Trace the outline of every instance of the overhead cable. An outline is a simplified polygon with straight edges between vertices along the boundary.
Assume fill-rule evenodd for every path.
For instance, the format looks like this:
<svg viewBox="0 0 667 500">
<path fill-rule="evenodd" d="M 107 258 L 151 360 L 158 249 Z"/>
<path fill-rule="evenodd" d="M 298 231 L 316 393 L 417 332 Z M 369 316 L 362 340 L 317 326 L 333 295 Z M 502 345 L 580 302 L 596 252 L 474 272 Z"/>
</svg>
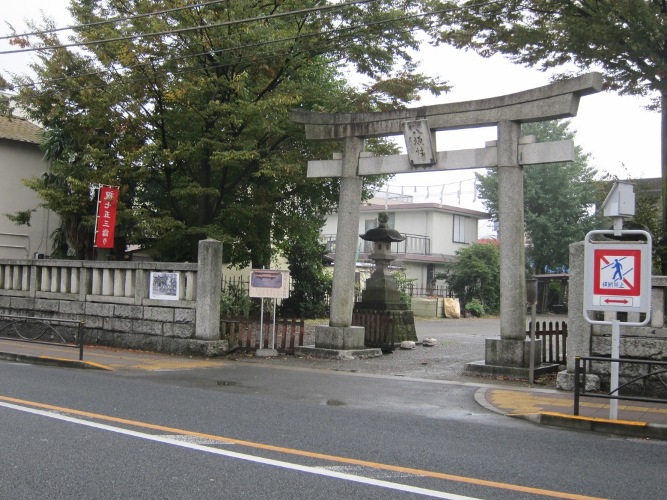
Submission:
<svg viewBox="0 0 667 500">
<path fill-rule="evenodd" d="M 2 51 L 0 51 L 0 55 L 21 53 L 50 50 L 66 48 L 97 45 L 114 42 L 124 41 L 139 38 L 153 37 L 183 33 L 205 29 L 215 28 L 268 20 L 291 16 L 323 11 L 360 4 L 373 2 L 378 0 L 353 0 L 353 1 L 321 7 L 316 7 L 256 17 L 210 24 L 193 26 L 157 32 L 143 33 L 112 38 L 95 40 L 84 42 L 76 42 L 49 46 L 25 48 Z"/>
</svg>

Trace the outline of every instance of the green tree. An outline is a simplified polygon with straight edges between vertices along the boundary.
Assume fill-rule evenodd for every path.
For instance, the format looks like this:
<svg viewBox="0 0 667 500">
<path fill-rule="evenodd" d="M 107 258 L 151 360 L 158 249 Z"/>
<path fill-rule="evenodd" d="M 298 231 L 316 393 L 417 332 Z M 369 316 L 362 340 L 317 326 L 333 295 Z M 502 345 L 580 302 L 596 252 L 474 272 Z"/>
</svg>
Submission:
<svg viewBox="0 0 667 500">
<path fill-rule="evenodd" d="M 460 8 L 443 11 L 441 40 L 460 48 L 472 49 L 486 57 L 499 53 L 509 56 L 516 62 L 545 69 L 575 66 L 579 70 L 600 70 L 604 72 L 606 88 L 623 94 L 653 97 L 651 108 L 661 111 L 662 121 L 662 233 L 667 235 L 667 78 L 667 3 L 662 0 L 601 0 L 593 1 L 571 0 L 511 0 L 500 2 L 482 2 L 471 0 L 455 2 Z M 441 2 L 450 7 L 452 2 Z M 667 267 L 667 258 L 662 261 Z"/>
<path fill-rule="evenodd" d="M 321 318 L 326 316 L 328 311 L 326 300 L 331 291 L 331 275 L 324 270 L 323 257 L 327 251 L 326 246 L 320 240 L 320 234 L 319 229 L 324 221 L 315 221 L 299 231 L 284 239 L 281 249 L 289 264 L 290 275 L 293 283 L 289 298 L 283 300 L 281 304 L 281 313 L 285 316 L 292 315 L 305 318 Z M 304 224 L 303 220 L 295 220 L 295 224 Z"/>
<path fill-rule="evenodd" d="M 528 238 L 526 253 L 527 262 L 536 274 L 551 272 L 561 272 L 567 269 L 569 264 L 569 243 L 583 240 L 586 233 L 595 227 L 597 220 L 592 210 L 597 200 L 594 178 L 596 171 L 588 166 L 588 155 L 583 154 L 580 147 L 575 147 L 575 158 L 574 162 L 537 165 L 524 167 L 524 202 L 525 232 Z M 538 142 L 544 142 L 571 139 L 575 136 L 569 129 L 569 122 L 542 122 L 522 125 L 522 135 L 535 135 Z M 498 175 L 496 169 L 490 169 L 486 175 L 477 175 L 479 193 L 487 210 L 491 213 L 493 219 L 498 221 Z M 498 229 L 502 233 L 502 222 Z"/>
<path fill-rule="evenodd" d="M 446 265 L 445 273 L 438 273 L 437 279 L 445 279 L 449 287 L 459 299 L 463 307 L 475 300 L 481 302 L 486 313 L 495 314 L 499 311 L 500 303 L 500 274 L 499 251 L 497 242 L 491 243 L 473 243 L 468 247 L 457 250 L 457 261 Z"/>
<path fill-rule="evenodd" d="M 427 26 L 417 1 L 380 0 L 348 3 L 289 0 L 278 2 L 213 2 L 209 5 L 185 5 L 179 0 L 72 0 L 70 9 L 76 24 L 72 40 L 78 47 L 64 47 L 55 32 L 42 31 L 37 36 L 16 36 L 14 43 L 39 50 L 33 69 L 37 78 L 19 77 L 13 83 L 19 90 L 18 100 L 34 120 L 67 138 L 67 155 L 52 164 L 63 187 L 61 197 L 76 184 L 80 200 L 85 186 L 98 183 L 121 185 L 121 205 L 128 217 L 120 217 L 118 230 L 129 242 L 153 246 L 165 260 L 194 259 L 198 240 L 208 236 L 224 241 L 226 259 L 237 265 L 268 266 L 273 250 L 296 215 L 318 218 L 332 207 L 338 195 L 338 181 L 305 179 L 306 160 L 327 157 L 341 145 L 306 142 L 302 129 L 290 121 L 289 110 L 296 107 L 333 112 L 385 109 L 410 101 L 422 90 L 441 91 L 445 87 L 434 80 L 414 73 L 409 51 L 418 47 L 417 31 Z M 345 65 L 369 77 L 372 81 L 362 93 L 347 85 L 341 73 Z M 55 195 L 45 202 L 58 213 L 61 207 Z M 89 214 L 84 203 L 80 203 L 82 221 Z"/>
</svg>

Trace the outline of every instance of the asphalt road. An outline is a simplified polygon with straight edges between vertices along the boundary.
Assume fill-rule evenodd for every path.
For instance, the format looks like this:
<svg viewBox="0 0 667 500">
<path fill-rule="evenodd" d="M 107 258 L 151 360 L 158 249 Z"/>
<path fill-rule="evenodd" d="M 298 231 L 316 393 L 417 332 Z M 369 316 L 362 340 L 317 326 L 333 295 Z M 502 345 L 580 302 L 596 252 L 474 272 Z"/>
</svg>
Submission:
<svg viewBox="0 0 667 500">
<path fill-rule="evenodd" d="M 344 373 L 229 361 L 221 367 L 179 372 L 96 372 L 0 362 L 0 418 L 2 422 L 0 464 L 0 498 L 24 499 L 47 498 L 269 498 L 273 499 L 412 498 L 418 497 L 519 499 L 589 497 L 647 499 L 664 498 L 665 442 L 629 439 L 543 427 L 490 412 L 474 402 L 477 385 L 353 373 Z"/>
</svg>

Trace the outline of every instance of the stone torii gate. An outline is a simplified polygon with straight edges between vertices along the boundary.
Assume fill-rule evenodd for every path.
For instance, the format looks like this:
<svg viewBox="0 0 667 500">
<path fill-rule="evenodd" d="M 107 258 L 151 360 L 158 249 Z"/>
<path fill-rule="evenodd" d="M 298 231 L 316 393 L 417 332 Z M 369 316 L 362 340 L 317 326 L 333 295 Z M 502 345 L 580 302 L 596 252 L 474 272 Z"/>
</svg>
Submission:
<svg viewBox="0 0 667 500">
<path fill-rule="evenodd" d="M 308 162 L 308 177 L 341 177 L 333 286 L 329 325 L 316 328 L 316 348 L 347 350 L 363 348 L 363 328 L 351 326 L 354 303 L 354 279 L 362 183 L 362 176 L 371 175 L 498 167 L 498 197 L 500 232 L 500 338 L 486 339 L 486 367 L 529 367 L 529 350 L 525 333 L 526 323 L 523 179 L 523 165 L 574 161 L 574 144 L 570 141 L 535 143 L 533 138 L 520 137 L 520 123 L 552 120 L 576 116 L 580 97 L 601 91 L 602 79 L 600 73 L 590 73 L 579 77 L 508 95 L 485 99 L 376 113 L 318 113 L 296 109 L 292 111 L 292 121 L 305 124 L 306 138 L 312 140 L 345 140 L 343 158 Z M 435 147 L 435 131 L 482 127 L 497 126 L 498 140 L 477 149 L 438 151 Z M 393 136 L 405 134 L 408 155 L 375 157 L 363 151 L 365 138 Z"/>
</svg>

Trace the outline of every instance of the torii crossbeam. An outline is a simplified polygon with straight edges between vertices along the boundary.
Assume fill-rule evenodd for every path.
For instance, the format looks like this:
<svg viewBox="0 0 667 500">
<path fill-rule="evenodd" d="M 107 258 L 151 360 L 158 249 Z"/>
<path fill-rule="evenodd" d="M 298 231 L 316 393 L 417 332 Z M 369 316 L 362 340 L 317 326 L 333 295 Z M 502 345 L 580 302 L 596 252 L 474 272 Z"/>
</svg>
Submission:
<svg viewBox="0 0 667 500">
<path fill-rule="evenodd" d="M 341 189 L 339 202 L 336 252 L 329 328 L 351 328 L 354 294 L 354 278 L 362 176 L 369 175 L 492 167 L 499 170 L 499 202 L 501 287 L 501 344 L 497 345 L 487 338 L 486 363 L 512 366 L 529 366 L 525 346 L 502 341 L 525 342 L 525 272 L 523 194 L 523 165 L 571 161 L 575 158 L 573 141 L 536 143 L 528 138 L 520 138 L 520 123 L 545 121 L 576 116 L 581 96 L 599 92 L 603 86 L 600 73 L 590 73 L 579 77 L 500 97 L 376 113 L 319 113 L 301 110 L 292 110 L 292 120 L 305 125 L 306 138 L 313 140 L 346 140 L 342 159 L 309 161 L 308 177 L 341 177 Z M 435 147 L 435 131 L 497 126 L 498 140 L 484 148 L 446 151 L 437 151 Z M 365 138 L 392 136 L 406 134 L 408 155 L 373 157 L 362 152 Z M 418 143 L 412 144 L 412 137 L 418 137 Z"/>
</svg>

